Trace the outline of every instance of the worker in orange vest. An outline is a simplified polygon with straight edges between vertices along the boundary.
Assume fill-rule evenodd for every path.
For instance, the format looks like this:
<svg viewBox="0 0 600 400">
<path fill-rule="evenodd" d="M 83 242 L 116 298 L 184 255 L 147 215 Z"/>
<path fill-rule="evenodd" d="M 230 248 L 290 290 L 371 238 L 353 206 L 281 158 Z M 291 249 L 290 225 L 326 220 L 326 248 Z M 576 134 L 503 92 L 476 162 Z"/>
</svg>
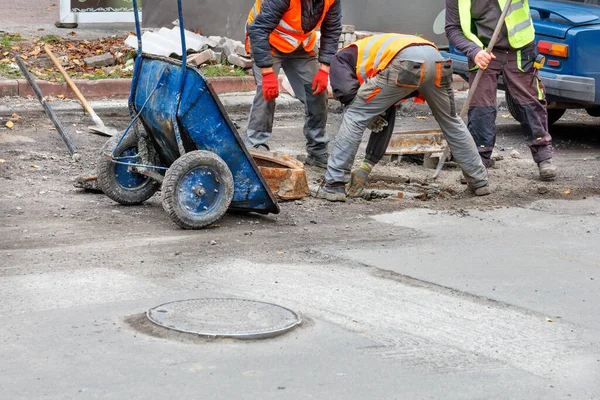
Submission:
<svg viewBox="0 0 600 400">
<path fill-rule="evenodd" d="M 278 76 L 280 68 L 283 69 L 298 98 L 305 103 L 306 116 L 304 134 L 307 140 L 306 148 L 307 152 L 306 164 L 325 168 L 327 164 L 329 139 L 326 132 L 327 112 L 327 91 L 329 75 L 329 64 L 337 51 L 342 27 L 341 0 L 257 0 L 249 14 L 246 26 L 246 46 L 254 61 L 253 68 L 257 89 L 250 114 L 245 142 L 248 147 L 268 149 L 267 141 L 271 138 L 276 98 L 279 94 Z M 317 35 L 316 30 L 320 28 L 321 33 L 320 46 L 317 59 Z"/>
<path fill-rule="evenodd" d="M 427 101 L 449 145 L 455 160 L 461 168 L 468 184 L 475 194 L 480 196 L 490 194 L 487 171 L 479 155 L 474 141 L 462 119 L 457 115 L 452 88 L 452 73 L 451 62 L 443 57 L 433 43 L 416 36 L 391 33 L 375 35 L 358 41 L 343 49 L 336 55 L 331 64 L 331 84 L 335 95 L 342 103 L 349 104 L 344 111 L 342 123 L 330 156 L 324 185 L 318 190 L 316 197 L 334 201 L 346 201 L 346 192 L 351 196 L 359 195 L 364 188 L 371 170 L 381 157 L 390 139 L 395 117 L 394 105 L 406 98 L 417 95 Z M 351 171 L 364 131 L 368 127 L 373 130 L 378 124 L 379 128 L 387 126 L 381 133 L 372 133 L 365 160 L 358 169 Z"/>
</svg>

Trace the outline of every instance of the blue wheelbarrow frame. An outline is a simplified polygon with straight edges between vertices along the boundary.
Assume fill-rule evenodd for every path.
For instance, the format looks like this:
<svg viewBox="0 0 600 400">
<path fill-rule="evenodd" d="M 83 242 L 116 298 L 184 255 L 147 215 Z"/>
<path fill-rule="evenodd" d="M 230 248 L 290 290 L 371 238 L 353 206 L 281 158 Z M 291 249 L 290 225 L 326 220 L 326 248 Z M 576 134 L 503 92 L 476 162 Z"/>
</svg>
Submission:
<svg viewBox="0 0 600 400">
<path fill-rule="evenodd" d="M 199 70 L 175 59 L 144 54 L 142 50 L 142 40 L 137 1 L 133 0 L 133 4 L 138 44 L 128 108 L 133 119 L 116 144 L 114 139 L 108 142 L 103 152 L 106 160 L 99 167 L 100 186 L 108 196 L 123 204 L 139 204 L 162 184 L 163 205 L 169 214 L 176 208 L 187 222 L 181 223 L 181 218 L 173 218 L 175 222 L 185 228 L 200 228 L 214 221 L 210 214 L 224 208 L 223 202 L 228 202 L 227 193 L 231 199 L 225 209 L 241 212 L 276 213 L 280 211 L 276 199 L 247 149 L 214 90 Z M 183 59 L 187 49 L 181 0 L 177 0 Z M 233 180 L 233 188 L 227 188 L 229 171 Z M 141 134 L 137 128 L 139 122 L 143 125 L 146 134 Z M 176 178 L 169 175 L 176 165 L 178 170 Z M 208 160 L 206 165 L 197 159 Z M 165 195 L 173 197 L 165 200 Z"/>
</svg>

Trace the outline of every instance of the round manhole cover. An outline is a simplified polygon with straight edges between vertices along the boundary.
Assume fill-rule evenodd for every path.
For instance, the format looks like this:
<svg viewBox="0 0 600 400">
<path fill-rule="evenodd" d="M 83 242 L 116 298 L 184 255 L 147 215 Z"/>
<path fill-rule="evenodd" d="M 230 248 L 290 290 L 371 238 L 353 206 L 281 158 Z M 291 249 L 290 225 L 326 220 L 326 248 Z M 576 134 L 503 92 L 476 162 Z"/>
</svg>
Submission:
<svg viewBox="0 0 600 400">
<path fill-rule="evenodd" d="M 201 299 L 181 300 L 163 304 L 151 309 L 147 313 L 148 319 L 159 326 L 176 331 L 210 337 L 224 337 L 242 339 L 259 339 L 273 337 L 289 331 L 301 323 L 301 318 L 294 312 L 286 308 L 273 304 L 249 300 L 230 298 L 203 298 Z"/>
</svg>

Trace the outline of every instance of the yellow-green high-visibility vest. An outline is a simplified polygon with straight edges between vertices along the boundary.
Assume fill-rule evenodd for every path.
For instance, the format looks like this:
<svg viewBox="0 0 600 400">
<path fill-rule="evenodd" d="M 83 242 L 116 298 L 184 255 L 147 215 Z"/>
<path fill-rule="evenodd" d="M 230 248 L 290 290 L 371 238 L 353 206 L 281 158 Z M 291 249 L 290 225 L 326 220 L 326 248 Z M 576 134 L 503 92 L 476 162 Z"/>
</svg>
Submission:
<svg viewBox="0 0 600 400">
<path fill-rule="evenodd" d="M 510 10 L 507 15 L 505 22 L 507 28 L 509 44 L 515 49 L 519 49 L 534 41 L 535 37 L 535 32 L 532 20 L 531 21 L 530 10 L 527 0 L 497 0 L 502 10 L 506 7 L 508 2 L 510 1 Z M 481 41 L 472 31 L 471 8 L 471 0 L 458 0 L 459 11 L 461 28 L 466 38 L 472 41 L 484 49 L 485 47 Z"/>
</svg>

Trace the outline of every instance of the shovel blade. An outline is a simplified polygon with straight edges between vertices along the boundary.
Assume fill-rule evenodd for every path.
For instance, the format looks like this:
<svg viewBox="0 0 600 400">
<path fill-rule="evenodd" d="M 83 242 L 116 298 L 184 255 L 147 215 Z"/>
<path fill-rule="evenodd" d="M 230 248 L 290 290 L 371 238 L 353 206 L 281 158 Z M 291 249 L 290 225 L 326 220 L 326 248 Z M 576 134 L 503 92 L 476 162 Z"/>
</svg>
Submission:
<svg viewBox="0 0 600 400">
<path fill-rule="evenodd" d="M 89 126 L 90 131 L 97 134 L 104 136 L 110 137 L 114 136 L 118 134 L 118 132 L 115 128 L 111 128 L 104 126 L 97 125 L 95 126 Z"/>
</svg>

